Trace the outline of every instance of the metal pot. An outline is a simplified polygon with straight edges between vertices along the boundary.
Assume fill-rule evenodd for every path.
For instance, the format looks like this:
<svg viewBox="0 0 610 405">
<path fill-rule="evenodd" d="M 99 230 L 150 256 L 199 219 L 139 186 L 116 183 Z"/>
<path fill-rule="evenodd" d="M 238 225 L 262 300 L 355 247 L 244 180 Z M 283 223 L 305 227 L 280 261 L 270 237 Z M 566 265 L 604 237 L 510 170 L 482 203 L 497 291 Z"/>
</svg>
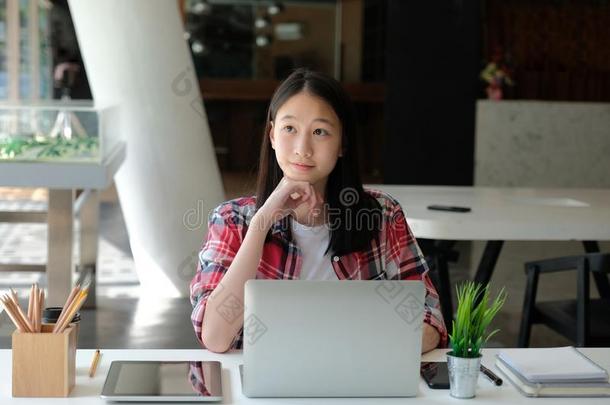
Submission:
<svg viewBox="0 0 610 405">
<path fill-rule="evenodd" d="M 478 377 L 480 372 L 481 356 L 474 358 L 466 358 L 453 356 L 453 352 L 448 352 L 447 357 L 450 386 L 450 395 L 455 398 L 465 399 L 474 397 L 475 395 Z"/>
</svg>

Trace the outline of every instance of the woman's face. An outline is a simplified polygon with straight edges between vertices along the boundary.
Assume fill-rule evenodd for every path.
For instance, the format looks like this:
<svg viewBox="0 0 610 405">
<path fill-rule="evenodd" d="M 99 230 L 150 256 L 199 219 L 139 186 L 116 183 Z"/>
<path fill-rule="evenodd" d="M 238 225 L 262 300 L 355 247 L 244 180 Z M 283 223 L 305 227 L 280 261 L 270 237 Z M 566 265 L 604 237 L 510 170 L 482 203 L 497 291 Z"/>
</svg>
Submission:
<svg viewBox="0 0 610 405">
<path fill-rule="evenodd" d="M 323 194 L 328 176 L 334 168 L 338 158 L 341 154 L 342 127 L 338 118 L 331 106 L 324 100 L 307 92 L 303 91 L 288 99 L 277 111 L 275 119 L 271 124 L 270 138 L 272 147 L 275 151 L 277 161 L 285 176 L 294 180 L 307 181 Z"/>
</svg>

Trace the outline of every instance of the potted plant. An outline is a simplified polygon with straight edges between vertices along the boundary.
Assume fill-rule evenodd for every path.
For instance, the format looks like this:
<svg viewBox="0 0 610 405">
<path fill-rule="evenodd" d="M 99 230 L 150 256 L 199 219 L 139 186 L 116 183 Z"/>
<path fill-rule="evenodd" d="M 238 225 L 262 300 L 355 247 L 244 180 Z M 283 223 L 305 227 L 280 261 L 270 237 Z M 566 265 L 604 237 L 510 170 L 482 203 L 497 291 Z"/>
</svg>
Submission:
<svg viewBox="0 0 610 405">
<path fill-rule="evenodd" d="M 487 330 L 491 322 L 503 305 L 506 299 L 506 295 L 503 288 L 491 304 L 489 302 L 489 285 L 484 286 L 473 282 L 466 282 L 457 288 L 457 310 L 455 318 L 452 324 L 452 332 L 449 336 L 452 350 L 447 353 L 448 367 L 450 379 L 450 395 L 456 398 L 470 398 L 474 397 L 480 367 L 482 346 L 499 330 L 497 329 L 488 334 Z"/>
<path fill-rule="evenodd" d="M 505 93 L 508 88 L 516 85 L 512 78 L 513 70 L 508 62 L 508 54 L 503 51 L 502 47 L 496 46 L 492 54 L 490 62 L 486 66 L 480 74 L 480 78 L 487 83 L 486 92 L 489 99 L 494 100 L 502 100 L 506 95 Z"/>
</svg>

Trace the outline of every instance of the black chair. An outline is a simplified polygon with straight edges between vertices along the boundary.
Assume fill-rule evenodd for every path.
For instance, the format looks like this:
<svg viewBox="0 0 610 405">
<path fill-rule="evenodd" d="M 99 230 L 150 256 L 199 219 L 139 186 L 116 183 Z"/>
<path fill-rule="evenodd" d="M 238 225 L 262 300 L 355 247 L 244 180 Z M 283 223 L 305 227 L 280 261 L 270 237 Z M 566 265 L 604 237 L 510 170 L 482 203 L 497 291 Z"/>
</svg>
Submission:
<svg viewBox="0 0 610 405">
<path fill-rule="evenodd" d="M 527 275 L 527 283 L 518 342 L 518 347 L 528 347 L 530 338 L 532 324 L 537 323 L 545 324 L 555 331 L 573 341 L 576 346 L 610 346 L 610 298 L 601 293 L 602 298 L 596 299 L 590 299 L 590 273 L 596 277 L 596 281 L 610 273 L 610 254 L 594 253 L 589 253 L 584 255 L 556 258 L 525 263 L 525 271 Z M 576 300 L 550 301 L 536 303 L 536 297 L 539 275 L 543 274 L 577 270 L 576 295 Z"/>
</svg>

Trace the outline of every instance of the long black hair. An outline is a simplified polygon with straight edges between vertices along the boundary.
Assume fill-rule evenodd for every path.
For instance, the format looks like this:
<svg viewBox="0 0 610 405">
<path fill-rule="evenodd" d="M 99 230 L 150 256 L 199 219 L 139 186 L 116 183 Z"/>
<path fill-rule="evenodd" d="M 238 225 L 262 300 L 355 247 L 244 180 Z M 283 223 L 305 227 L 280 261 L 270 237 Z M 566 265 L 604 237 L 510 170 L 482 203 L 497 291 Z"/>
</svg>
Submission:
<svg viewBox="0 0 610 405">
<path fill-rule="evenodd" d="M 256 195 L 257 197 L 256 210 L 260 208 L 279 183 L 283 175 L 272 148 L 269 135 L 278 110 L 291 97 L 303 91 L 307 92 L 322 99 L 331 106 L 342 124 L 342 156 L 338 158 L 334 168 L 328 177 L 325 193 L 329 215 L 330 241 L 326 251 L 331 251 L 335 256 L 368 249 L 370 240 L 379 236 L 381 217 L 381 208 L 377 200 L 364 191 L 359 171 L 355 114 L 352 102 L 340 83 L 330 76 L 300 67 L 284 80 L 275 91 L 268 108 L 260 155 Z M 286 216 L 282 221 L 282 225 L 290 236 L 290 217 Z"/>
</svg>

